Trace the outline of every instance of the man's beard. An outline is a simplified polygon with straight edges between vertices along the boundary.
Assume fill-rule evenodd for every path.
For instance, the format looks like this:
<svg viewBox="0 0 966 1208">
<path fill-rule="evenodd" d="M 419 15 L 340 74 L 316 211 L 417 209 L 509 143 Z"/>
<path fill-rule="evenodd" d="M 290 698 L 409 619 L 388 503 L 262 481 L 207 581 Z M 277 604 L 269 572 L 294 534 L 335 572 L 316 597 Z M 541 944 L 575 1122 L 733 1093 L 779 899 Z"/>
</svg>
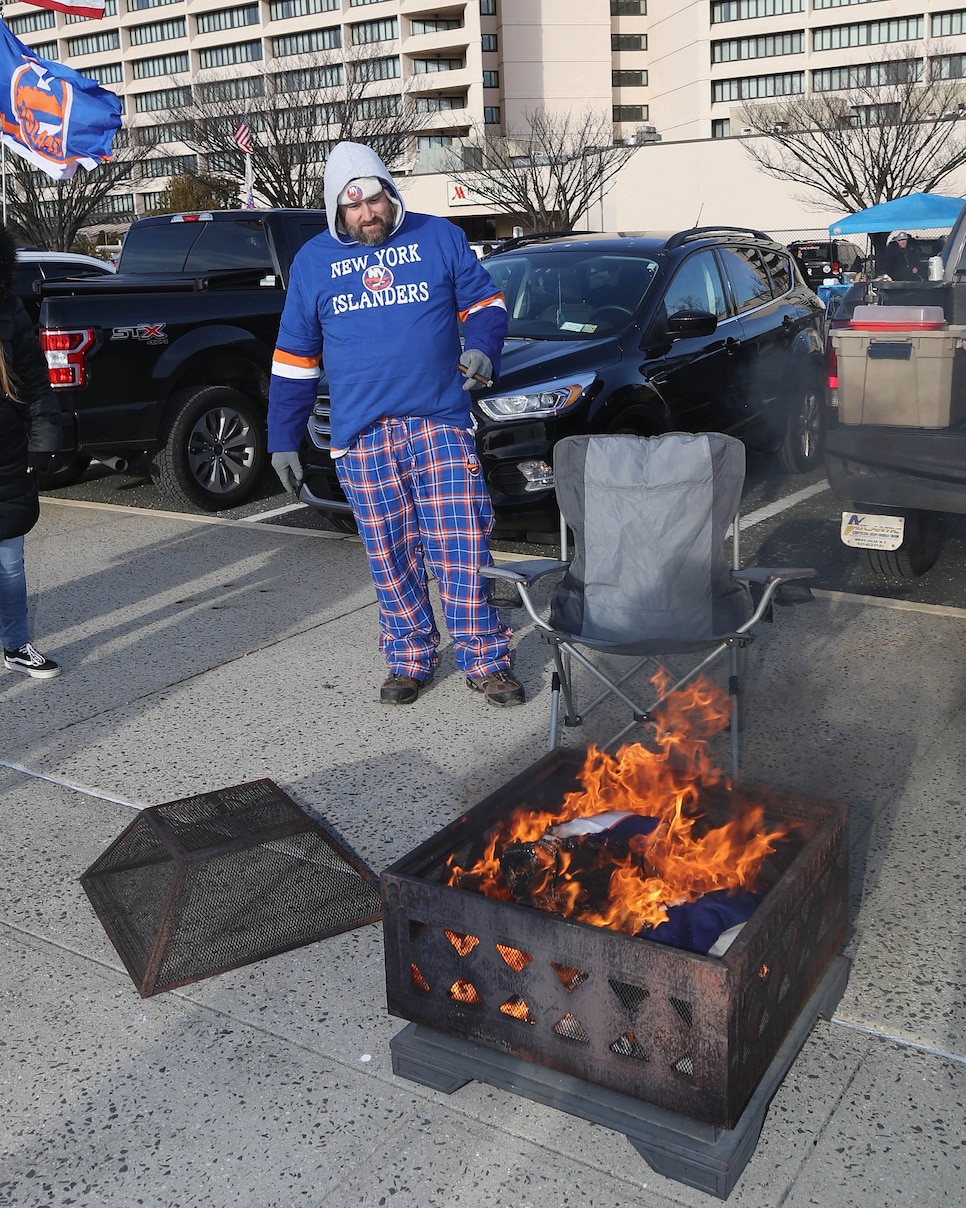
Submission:
<svg viewBox="0 0 966 1208">
<path fill-rule="evenodd" d="M 387 217 L 377 219 L 364 228 L 362 222 L 355 224 L 345 223 L 347 232 L 351 237 L 361 244 L 367 246 L 375 246 L 385 241 L 388 237 L 392 229 L 392 219 Z"/>
</svg>

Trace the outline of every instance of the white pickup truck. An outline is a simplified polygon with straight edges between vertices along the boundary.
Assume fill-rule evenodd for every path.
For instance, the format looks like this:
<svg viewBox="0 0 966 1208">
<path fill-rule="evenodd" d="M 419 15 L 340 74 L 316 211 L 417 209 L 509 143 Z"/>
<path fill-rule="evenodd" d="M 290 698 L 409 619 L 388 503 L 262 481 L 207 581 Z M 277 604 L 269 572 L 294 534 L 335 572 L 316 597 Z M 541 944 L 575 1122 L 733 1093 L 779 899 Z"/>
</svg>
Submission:
<svg viewBox="0 0 966 1208">
<path fill-rule="evenodd" d="M 853 286 L 837 311 L 829 333 L 830 341 L 826 470 L 833 493 L 842 503 L 841 540 L 858 551 L 875 573 L 897 577 L 918 577 L 933 567 L 941 551 L 945 514 L 966 513 L 966 208 L 943 247 L 941 280 L 914 283 L 879 281 Z"/>
</svg>

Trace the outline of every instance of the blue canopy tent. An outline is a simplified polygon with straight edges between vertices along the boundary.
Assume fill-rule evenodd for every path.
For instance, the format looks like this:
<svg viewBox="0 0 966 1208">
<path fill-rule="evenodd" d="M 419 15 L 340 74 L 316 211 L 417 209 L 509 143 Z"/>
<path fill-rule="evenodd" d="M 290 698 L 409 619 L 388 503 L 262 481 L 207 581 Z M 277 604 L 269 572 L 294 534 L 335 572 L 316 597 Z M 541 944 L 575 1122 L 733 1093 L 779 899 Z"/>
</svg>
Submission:
<svg viewBox="0 0 966 1208">
<path fill-rule="evenodd" d="M 962 210 L 965 199 L 928 193 L 916 192 L 869 208 L 863 211 L 849 215 L 829 225 L 829 231 L 832 236 L 900 230 L 922 230 L 951 228 Z"/>
</svg>

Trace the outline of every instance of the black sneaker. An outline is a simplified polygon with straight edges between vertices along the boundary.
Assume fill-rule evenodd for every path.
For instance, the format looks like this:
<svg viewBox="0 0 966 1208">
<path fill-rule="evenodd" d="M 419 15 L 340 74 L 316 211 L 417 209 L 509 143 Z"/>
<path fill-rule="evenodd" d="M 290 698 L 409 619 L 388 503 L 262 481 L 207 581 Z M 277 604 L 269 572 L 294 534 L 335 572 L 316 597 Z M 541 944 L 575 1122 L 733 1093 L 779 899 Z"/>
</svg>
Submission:
<svg viewBox="0 0 966 1208">
<path fill-rule="evenodd" d="M 420 689 L 428 683 L 428 679 L 423 681 L 397 673 L 391 673 L 380 687 L 380 703 L 391 705 L 406 705 L 414 703 L 418 697 Z"/>
<path fill-rule="evenodd" d="M 483 693 L 488 703 L 503 707 L 515 706 L 525 703 L 525 694 L 524 689 L 508 670 L 498 670 L 484 677 L 476 679 L 466 677 L 466 684 L 474 690 Z"/>
<path fill-rule="evenodd" d="M 61 675 L 62 667 L 55 661 L 42 655 L 32 644 L 28 643 L 18 649 L 10 650 L 4 648 L 3 657 L 4 667 L 16 671 L 34 678 L 49 679 Z"/>
</svg>

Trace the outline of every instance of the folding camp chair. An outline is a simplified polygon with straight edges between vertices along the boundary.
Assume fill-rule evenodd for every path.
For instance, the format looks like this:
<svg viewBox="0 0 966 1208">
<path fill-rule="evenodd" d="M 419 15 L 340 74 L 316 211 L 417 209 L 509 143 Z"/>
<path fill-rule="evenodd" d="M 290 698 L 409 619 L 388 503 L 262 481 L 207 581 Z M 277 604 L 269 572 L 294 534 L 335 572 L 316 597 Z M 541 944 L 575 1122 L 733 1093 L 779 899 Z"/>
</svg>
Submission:
<svg viewBox="0 0 966 1208">
<path fill-rule="evenodd" d="M 482 576 L 514 583 L 529 616 L 552 648 L 554 663 L 551 693 L 550 750 L 557 746 L 561 694 L 566 725 L 578 725 L 603 702 L 618 697 L 633 716 L 603 747 L 612 748 L 644 722 L 669 694 L 682 688 L 724 654 L 730 657 L 729 685 L 733 776 L 739 776 L 739 704 L 743 689 L 745 652 L 758 622 L 771 619 L 771 604 L 783 585 L 815 576 L 814 569 L 740 567 L 739 510 L 745 471 L 744 445 L 728 435 L 671 433 L 650 439 L 625 434 L 568 437 L 555 445 L 554 475 L 561 520 L 561 559 L 536 559 L 479 568 Z M 634 699 L 624 685 L 648 662 L 667 668 L 667 657 L 696 655 L 699 661 L 683 674 L 674 671 L 659 698 L 645 705 Z M 599 681 L 604 691 L 578 711 L 574 688 L 574 662 Z M 552 573 L 561 574 L 544 618 L 530 592 L 537 581 Z M 618 678 L 604 670 L 595 655 L 634 656 L 633 665 Z M 807 587 L 784 588 L 787 603 L 811 596 Z M 568 528 L 573 537 L 574 557 L 568 561 Z M 725 539 L 732 536 L 732 560 L 726 558 Z"/>
</svg>

